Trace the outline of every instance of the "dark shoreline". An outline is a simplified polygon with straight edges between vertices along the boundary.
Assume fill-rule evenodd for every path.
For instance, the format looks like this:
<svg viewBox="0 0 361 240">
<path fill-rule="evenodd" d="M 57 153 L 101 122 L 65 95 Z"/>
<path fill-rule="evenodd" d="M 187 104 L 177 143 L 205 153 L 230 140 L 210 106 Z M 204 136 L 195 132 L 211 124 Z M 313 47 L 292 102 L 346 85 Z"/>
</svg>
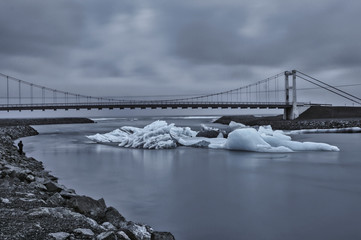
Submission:
<svg viewBox="0 0 361 240">
<path fill-rule="evenodd" d="M 30 125 L 39 125 L 58 124 L 67 124 L 94 123 L 94 121 L 88 118 L 14 118 L 12 119 L 0 119 L 0 126 L 9 126 Z"/>
<path fill-rule="evenodd" d="M 267 117 L 243 116 L 224 116 L 213 122 L 228 125 L 232 121 L 246 125 L 251 126 L 257 126 L 270 125 L 273 129 L 278 130 L 290 130 L 313 129 L 329 129 L 340 128 L 361 127 L 361 118 L 353 118 L 331 119 L 307 119 L 285 120 L 282 119 L 282 115 Z"/>
<path fill-rule="evenodd" d="M 224 116 L 216 120 L 215 123 L 228 124 L 232 121 L 250 126 L 255 126 L 270 125 L 273 129 L 282 130 L 318 129 L 348 128 L 353 127 L 361 127 L 361 107 L 323 106 L 313 106 L 304 111 L 296 120 L 283 120 L 283 115 L 263 117 L 256 117 L 252 115 L 234 116 Z"/>
<path fill-rule="evenodd" d="M 44 169 L 42 162 L 19 154 L 18 149 L 14 145 L 14 139 L 39 134 L 29 126 L 0 126 L 0 239 L 101 239 L 105 240 L 120 239 L 141 240 L 146 239 L 171 240 L 175 238 L 171 233 L 155 231 L 149 226 L 128 221 L 114 208 L 106 206 L 104 199 L 95 200 L 89 197 L 77 195 L 74 190 L 69 189 L 62 185 L 58 184 L 57 179 Z"/>
</svg>

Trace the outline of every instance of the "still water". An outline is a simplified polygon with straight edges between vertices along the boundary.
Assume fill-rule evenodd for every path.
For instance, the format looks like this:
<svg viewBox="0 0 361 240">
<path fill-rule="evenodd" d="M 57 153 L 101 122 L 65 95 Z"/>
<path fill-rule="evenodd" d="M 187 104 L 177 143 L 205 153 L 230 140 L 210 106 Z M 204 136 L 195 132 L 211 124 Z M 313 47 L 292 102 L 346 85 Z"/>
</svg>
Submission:
<svg viewBox="0 0 361 240">
<path fill-rule="evenodd" d="M 158 119 L 174 122 L 178 126 L 189 126 L 197 130 L 202 122 L 211 126 L 212 118 L 162 118 L 113 119 L 101 119 L 95 124 L 82 124 L 35 126 L 41 135 L 23 138 L 25 153 L 43 162 L 46 168 L 59 178 L 60 183 L 76 190 L 78 194 L 88 195 L 97 199 L 104 197 L 108 206 L 114 206 L 129 220 L 149 224 L 156 230 L 173 232 L 177 240 L 210 239 L 265 239 L 270 240 L 293 239 L 361 239 L 361 134 L 313 134 L 293 136 L 295 140 L 323 142 L 338 146 L 342 151 L 336 152 L 258 153 L 181 147 L 168 150 L 150 150 L 119 148 L 114 146 L 93 143 L 84 136 L 98 133 L 105 133 L 124 125 L 142 127 Z"/>
</svg>

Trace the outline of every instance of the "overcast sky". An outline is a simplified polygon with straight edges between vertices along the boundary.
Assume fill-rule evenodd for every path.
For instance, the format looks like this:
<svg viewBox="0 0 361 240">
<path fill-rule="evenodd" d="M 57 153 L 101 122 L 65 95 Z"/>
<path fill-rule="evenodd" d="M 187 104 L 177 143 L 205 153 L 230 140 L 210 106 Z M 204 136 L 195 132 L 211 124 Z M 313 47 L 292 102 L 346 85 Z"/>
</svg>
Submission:
<svg viewBox="0 0 361 240">
<path fill-rule="evenodd" d="M 180 1 L 160 0 L 59 0 L 55 1 L 33 0 L 0 1 L 0 72 L 39 84 L 63 90 L 92 95 L 116 96 L 129 95 L 155 95 L 207 93 L 236 88 L 242 85 L 257 81 L 286 70 L 298 69 L 334 85 L 361 83 L 361 32 L 359 28 L 361 21 L 361 1 L 319 0 L 292 1 L 288 0 L 184 0 Z M 354 86 L 344 89 L 360 96 L 361 86 Z"/>
</svg>

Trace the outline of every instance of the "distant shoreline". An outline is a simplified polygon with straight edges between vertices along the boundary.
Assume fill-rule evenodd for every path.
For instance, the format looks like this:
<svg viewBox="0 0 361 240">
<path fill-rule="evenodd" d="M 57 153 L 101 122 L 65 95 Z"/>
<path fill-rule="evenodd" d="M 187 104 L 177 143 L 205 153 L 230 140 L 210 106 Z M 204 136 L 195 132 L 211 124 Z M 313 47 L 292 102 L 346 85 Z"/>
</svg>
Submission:
<svg viewBox="0 0 361 240">
<path fill-rule="evenodd" d="M 10 119 L 0 119 L 0 126 L 12 126 L 33 125 L 39 125 L 58 124 L 67 124 L 94 123 L 94 121 L 88 118 L 24 118 L 16 119 L 18 118 L 14 118 Z"/>
<path fill-rule="evenodd" d="M 250 126 L 257 126 L 270 125 L 273 129 L 280 130 L 290 130 L 313 129 L 329 129 L 340 128 L 361 127 L 361 118 L 357 118 L 331 119 L 322 119 L 292 120 L 282 120 L 282 114 L 277 116 L 269 117 L 262 117 L 246 116 L 248 117 L 240 116 L 224 116 L 215 121 L 214 123 L 226 124 L 227 125 L 232 121 L 244 124 Z"/>
<path fill-rule="evenodd" d="M 261 117 L 257 117 L 252 115 L 224 116 L 216 120 L 214 123 L 227 124 L 227 125 L 232 121 L 251 126 L 271 125 L 273 129 L 284 130 L 316 129 L 331 129 L 338 128 L 361 127 L 361 107 L 340 107 L 318 106 L 314 106 L 303 112 L 296 120 L 283 120 L 283 115 Z"/>
</svg>

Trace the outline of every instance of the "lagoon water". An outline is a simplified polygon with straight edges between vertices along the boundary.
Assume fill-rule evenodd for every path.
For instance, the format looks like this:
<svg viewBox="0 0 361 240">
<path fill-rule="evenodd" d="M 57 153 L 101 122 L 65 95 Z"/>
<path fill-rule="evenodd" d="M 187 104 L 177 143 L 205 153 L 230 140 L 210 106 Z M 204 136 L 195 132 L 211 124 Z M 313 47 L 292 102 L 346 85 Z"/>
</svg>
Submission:
<svg viewBox="0 0 361 240">
<path fill-rule="evenodd" d="M 96 144 L 87 139 L 86 135 L 109 132 L 123 125 L 142 127 L 160 118 L 178 126 L 188 126 L 198 131 L 202 122 L 213 127 L 212 118 L 156 117 L 158 118 L 118 119 L 98 119 L 97 124 L 82 124 L 35 126 L 41 135 L 23 138 L 25 153 L 43 162 L 46 168 L 59 178 L 60 183 L 76 190 L 78 194 L 90 196 L 97 199 L 103 197 L 108 205 L 117 208 L 127 219 L 148 224 L 157 230 L 172 232 L 178 240 L 213 239 L 265 239 L 270 240 L 291 239 L 361 239 L 361 134 L 309 134 L 292 136 L 295 140 L 323 142 L 338 146 L 342 151 L 335 152 L 258 153 L 182 147 L 165 150 L 151 150 L 120 148 L 112 145 Z"/>
</svg>

